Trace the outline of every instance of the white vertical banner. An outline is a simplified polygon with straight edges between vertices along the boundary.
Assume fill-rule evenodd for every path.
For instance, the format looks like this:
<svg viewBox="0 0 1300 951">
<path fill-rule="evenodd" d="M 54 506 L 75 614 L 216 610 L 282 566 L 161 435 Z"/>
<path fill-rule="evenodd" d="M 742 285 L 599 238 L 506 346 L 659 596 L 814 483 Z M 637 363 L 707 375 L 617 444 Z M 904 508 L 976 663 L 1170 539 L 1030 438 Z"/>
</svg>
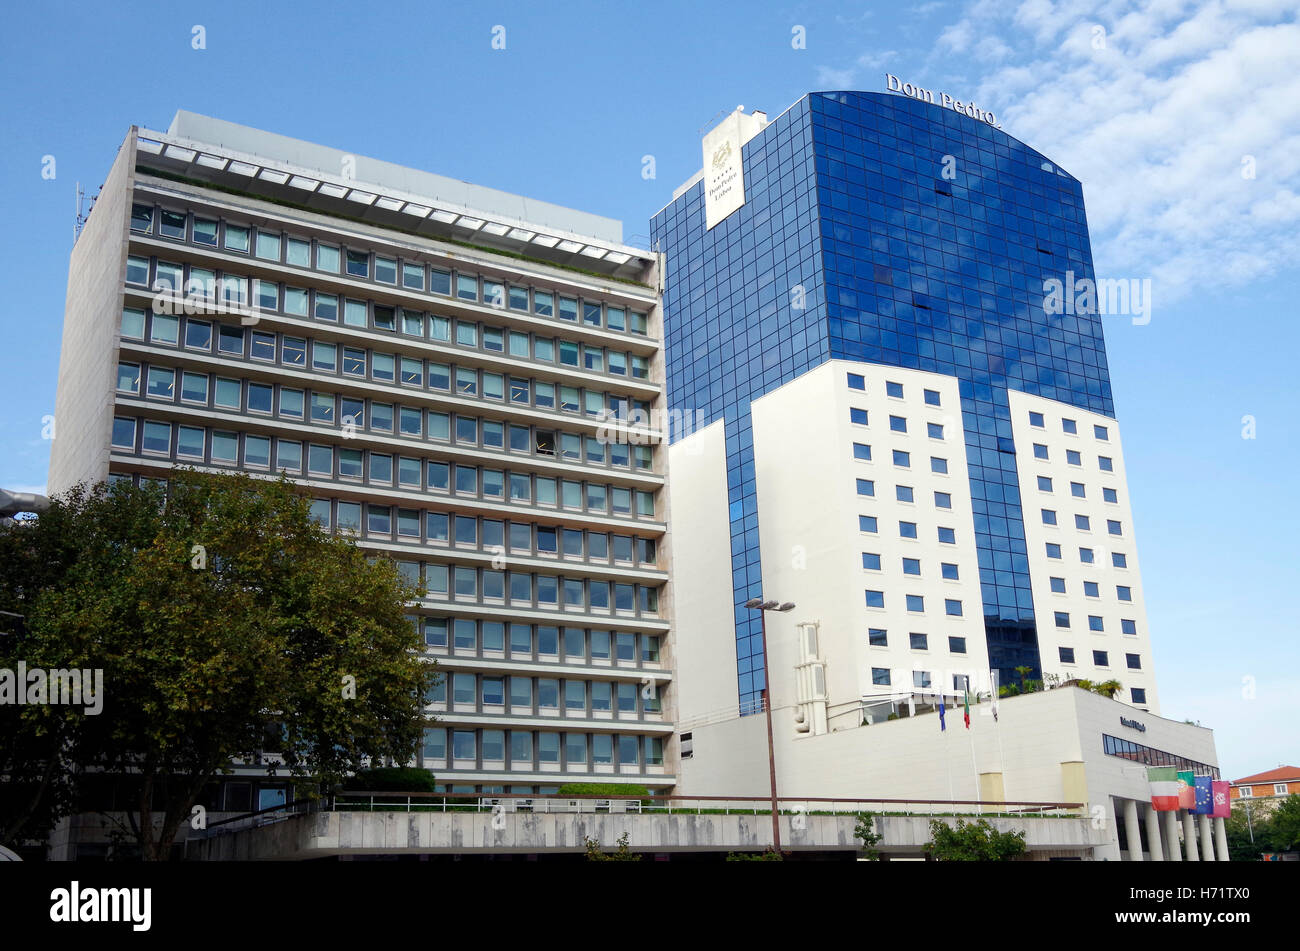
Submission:
<svg viewBox="0 0 1300 951">
<path fill-rule="evenodd" d="M 738 111 L 730 115 L 703 137 L 703 158 L 706 230 L 711 229 L 743 205 L 745 201 L 743 171 L 741 155 L 742 145 L 741 119 L 743 114 Z"/>
</svg>

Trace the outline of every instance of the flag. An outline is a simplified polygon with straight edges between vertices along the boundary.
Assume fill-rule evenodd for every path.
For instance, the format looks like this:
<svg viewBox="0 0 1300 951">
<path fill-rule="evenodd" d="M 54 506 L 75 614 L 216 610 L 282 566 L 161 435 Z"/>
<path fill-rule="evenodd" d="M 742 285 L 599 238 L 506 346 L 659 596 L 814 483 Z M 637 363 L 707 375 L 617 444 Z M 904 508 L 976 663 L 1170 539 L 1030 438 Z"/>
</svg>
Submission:
<svg viewBox="0 0 1300 951">
<path fill-rule="evenodd" d="M 1230 816 L 1229 781 L 1212 781 L 1213 811 L 1211 815 L 1215 818 L 1226 818 Z"/>
<path fill-rule="evenodd" d="M 1209 815 L 1213 813 L 1212 776 L 1196 776 L 1195 780 L 1194 791 L 1195 802 L 1193 812 L 1198 815 Z"/>
<path fill-rule="evenodd" d="M 1152 806 L 1156 811 L 1175 811 L 1179 808 L 1178 793 L 1178 785 L 1176 771 L 1173 767 L 1152 767 L 1147 770 Z"/>
<path fill-rule="evenodd" d="M 970 727 L 970 699 L 969 695 L 968 682 L 964 687 L 964 718 L 965 726 L 968 730 Z"/>
<path fill-rule="evenodd" d="M 941 727 L 941 732 L 946 731 L 945 708 L 942 692 L 939 695 L 939 706 L 938 704 L 939 719 Z"/>
<path fill-rule="evenodd" d="M 1195 777 L 1191 770 L 1177 772 L 1179 807 L 1191 811 L 1195 806 Z"/>
</svg>

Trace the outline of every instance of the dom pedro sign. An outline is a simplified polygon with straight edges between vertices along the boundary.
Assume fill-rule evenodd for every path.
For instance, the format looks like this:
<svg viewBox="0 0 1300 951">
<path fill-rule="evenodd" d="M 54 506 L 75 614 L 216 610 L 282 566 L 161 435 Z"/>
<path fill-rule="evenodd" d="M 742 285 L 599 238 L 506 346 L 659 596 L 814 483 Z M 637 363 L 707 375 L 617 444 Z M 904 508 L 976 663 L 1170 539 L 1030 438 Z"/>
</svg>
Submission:
<svg viewBox="0 0 1300 951">
<path fill-rule="evenodd" d="M 981 120 L 997 128 L 1002 128 L 996 121 L 995 115 L 978 107 L 972 102 L 965 102 L 955 99 L 945 92 L 937 92 L 901 80 L 893 74 L 886 73 L 887 87 L 888 91 L 895 92 L 929 103 L 952 109 L 969 117 Z"/>
</svg>

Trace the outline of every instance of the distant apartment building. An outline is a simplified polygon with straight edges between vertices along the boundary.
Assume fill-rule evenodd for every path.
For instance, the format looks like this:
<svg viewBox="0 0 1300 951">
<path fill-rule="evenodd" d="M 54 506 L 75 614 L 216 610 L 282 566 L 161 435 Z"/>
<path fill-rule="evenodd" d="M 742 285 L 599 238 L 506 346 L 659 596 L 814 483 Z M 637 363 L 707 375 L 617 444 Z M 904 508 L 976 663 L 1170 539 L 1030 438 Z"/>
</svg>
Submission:
<svg viewBox="0 0 1300 951">
<path fill-rule="evenodd" d="M 430 721 L 417 760 L 447 791 L 545 793 L 569 781 L 619 778 L 657 788 L 672 786 L 672 650 L 667 567 L 666 456 L 648 423 L 665 408 L 658 256 L 624 244 L 620 222 L 214 119 L 179 111 L 166 133 L 131 128 L 72 253 L 49 483 L 55 493 L 83 480 L 166 481 L 173 466 L 293 478 L 310 496 L 319 523 L 396 562 L 402 573 L 428 590 L 409 615 L 445 677 L 425 699 Z M 208 793 L 208 808 L 236 812 L 283 802 L 286 784 L 248 769 Z"/>
<path fill-rule="evenodd" d="M 1268 807 L 1273 807 L 1282 799 L 1289 795 L 1300 794 L 1300 767 L 1289 766 L 1280 767 L 1234 780 L 1230 783 L 1230 795 L 1233 803 L 1259 801 Z"/>
</svg>

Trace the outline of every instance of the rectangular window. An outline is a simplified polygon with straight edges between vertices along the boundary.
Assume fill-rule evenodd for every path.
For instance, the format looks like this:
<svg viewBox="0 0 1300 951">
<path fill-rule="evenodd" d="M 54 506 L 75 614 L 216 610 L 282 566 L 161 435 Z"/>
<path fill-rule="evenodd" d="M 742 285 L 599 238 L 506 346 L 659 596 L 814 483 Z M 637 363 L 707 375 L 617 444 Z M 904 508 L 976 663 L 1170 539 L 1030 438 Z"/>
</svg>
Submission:
<svg viewBox="0 0 1300 951">
<path fill-rule="evenodd" d="M 945 613 L 950 616 L 962 616 L 963 612 L 962 601 L 957 599 L 945 599 Z"/>
<path fill-rule="evenodd" d="M 1122 553 L 1112 552 L 1112 566 L 1118 568 L 1127 568 L 1127 564 L 1126 555 Z"/>
<path fill-rule="evenodd" d="M 1120 521 L 1116 520 L 1107 520 L 1107 530 L 1110 535 L 1118 536 L 1122 536 L 1122 527 Z"/>
<path fill-rule="evenodd" d="M 928 650 L 928 635 L 924 633 L 909 633 L 909 639 L 910 649 L 915 650 Z"/>
<path fill-rule="evenodd" d="M 879 554 L 863 552 L 862 555 L 862 568 L 869 570 L 881 570 L 881 560 Z"/>
<path fill-rule="evenodd" d="M 903 574 L 919 576 L 922 573 L 919 559 L 903 557 L 902 562 Z"/>
<path fill-rule="evenodd" d="M 1053 492 L 1051 478 L 1039 475 L 1037 478 L 1037 486 L 1040 491 L 1049 492 Z"/>
<path fill-rule="evenodd" d="M 929 438 L 942 440 L 944 437 L 942 424 L 927 422 L 927 429 Z"/>
<path fill-rule="evenodd" d="M 865 590 L 865 598 L 866 606 L 873 608 L 884 608 L 884 595 L 883 591 Z"/>
<path fill-rule="evenodd" d="M 907 433 L 907 420 L 903 417 L 890 415 L 889 420 L 889 427 L 891 431 Z"/>
<path fill-rule="evenodd" d="M 1111 457 L 1099 456 L 1098 458 L 1099 466 L 1102 471 L 1113 471 L 1113 463 Z"/>
<path fill-rule="evenodd" d="M 934 503 L 937 508 L 948 509 L 952 509 L 952 498 L 950 493 L 934 491 Z"/>
<path fill-rule="evenodd" d="M 1131 593 L 1131 587 L 1127 586 L 1117 586 L 1116 588 L 1118 600 L 1126 602 L 1131 602 L 1132 598 Z"/>
<path fill-rule="evenodd" d="M 861 375 L 850 373 L 847 376 L 847 384 L 850 389 L 859 390 L 865 390 L 865 378 Z"/>
<path fill-rule="evenodd" d="M 935 457 L 931 457 L 931 471 L 935 473 L 944 474 L 948 474 L 948 464 L 946 459 Z"/>
<path fill-rule="evenodd" d="M 1145 689 L 1143 688 L 1133 687 L 1131 690 L 1131 702 L 1135 704 L 1146 704 Z"/>
<path fill-rule="evenodd" d="M 874 533 L 878 532 L 877 522 L 877 518 L 872 516 L 859 515 L 859 529 L 861 532 Z"/>
<path fill-rule="evenodd" d="M 868 425 L 868 414 L 867 410 L 858 408 L 850 408 L 850 419 L 852 424 Z"/>
<path fill-rule="evenodd" d="M 853 454 L 855 459 L 870 461 L 871 459 L 871 446 L 859 443 L 853 443 Z"/>
<path fill-rule="evenodd" d="M 1074 648 L 1070 647 L 1058 647 L 1058 653 L 1060 662 L 1064 664 L 1075 664 L 1075 659 Z"/>
<path fill-rule="evenodd" d="M 1048 542 L 1046 545 L 1046 556 L 1050 559 L 1062 559 L 1062 552 L 1060 544 Z"/>
<path fill-rule="evenodd" d="M 951 653 L 956 653 L 963 654 L 967 653 L 966 641 L 966 637 L 949 636 L 948 640 L 949 644 L 949 649 Z"/>
<path fill-rule="evenodd" d="M 887 381 L 886 386 L 887 396 L 901 399 L 904 395 L 902 383 Z"/>
<path fill-rule="evenodd" d="M 905 597 L 907 611 L 915 613 L 920 613 L 924 612 L 924 597 L 920 595 L 907 594 Z"/>
<path fill-rule="evenodd" d="M 1051 577 L 1049 580 L 1050 590 L 1055 593 L 1065 593 L 1066 587 L 1064 578 L 1056 577 Z"/>
<path fill-rule="evenodd" d="M 938 527 L 938 540 L 940 543 L 955 544 L 955 529 L 947 527 Z"/>
<path fill-rule="evenodd" d="M 1092 652 L 1094 665 L 1100 667 L 1108 667 L 1108 651 L 1095 650 Z"/>
<path fill-rule="evenodd" d="M 914 502 L 914 495 L 912 487 L 899 485 L 896 485 L 896 500 L 902 502 Z"/>
<path fill-rule="evenodd" d="M 1085 531 L 1090 530 L 1090 520 L 1088 516 L 1077 514 L 1074 517 L 1076 529 Z"/>
<path fill-rule="evenodd" d="M 892 455 L 893 465 L 904 468 L 910 468 L 910 452 L 899 450 L 893 450 Z"/>
<path fill-rule="evenodd" d="M 1090 548 L 1081 547 L 1079 550 L 1080 562 L 1086 564 L 1091 564 L 1095 562 L 1094 551 Z"/>
<path fill-rule="evenodd" d="M 872 480 L 860 479 L 856 479 L 856 490 L 858 495 L 863 496 L 874 496 L 874 483 Z"/>
<path fill-rule="evenodd" d="M 1070 628 L 1069 616 L 1068 612 L 1054 612 L 1055 627 L 1059 628 L 1066 629 Z"/>
<path fill-rule="evenodd" d="M 1108 427 L 1101 425 L 1094 425 L 1094 435 L 1097 440 L 1108 440 Z"/>
<path fill-rule="evenodd" d="M 958 565 L 951 563 L 941 563 L 941 575 L 944 580 L 959 580 L 959 570 Z"/>
<path fill-rule="evenodd" d="M 1074 466 L 1081 466 L 1081 455 L 1078 451 L 1072 450 L 1066 450 L 1067 464 Z"/>
<path fill-rule="evenodd" d="M 917 538 L 917 526 L 915 522 L 899 521 L 899 533 L 901 538 Z"/>
<path fill-rule="evenodd" d="M 940 406 L 941 404 L 940 393 L 937 391 L 929 389 L 923 390 L 924 396 L 924 401 L 927 405 Z"/>
<path fill-rule="evenodd" d="M 1031 427 L 1040 428 L 1044 428 L 1044 418 L 1042 413 L 1030 411 L 1029 418 Z"/>
<path fill-rule="evenodd" d="M 1063 431 L 1068 434 L 1077 434 L 1077 425 L 1075 420 L 1066 418 L 1062 418 L 1062 423 Z"/>
<path fill-rule="evenodd" d="M 891 681 L 890 670 L 886 668 L 876 668 L 872 667 L 872 681 L 873 685 L 884 686 L 890 685 Z"/>
<path fill-rule="evenodd" d="M 1057 518 L 1055 510 L 1041 509 L 1041 520 L 1043 524 L 1050 525 L 1057 525 Z"/>
</svg>

